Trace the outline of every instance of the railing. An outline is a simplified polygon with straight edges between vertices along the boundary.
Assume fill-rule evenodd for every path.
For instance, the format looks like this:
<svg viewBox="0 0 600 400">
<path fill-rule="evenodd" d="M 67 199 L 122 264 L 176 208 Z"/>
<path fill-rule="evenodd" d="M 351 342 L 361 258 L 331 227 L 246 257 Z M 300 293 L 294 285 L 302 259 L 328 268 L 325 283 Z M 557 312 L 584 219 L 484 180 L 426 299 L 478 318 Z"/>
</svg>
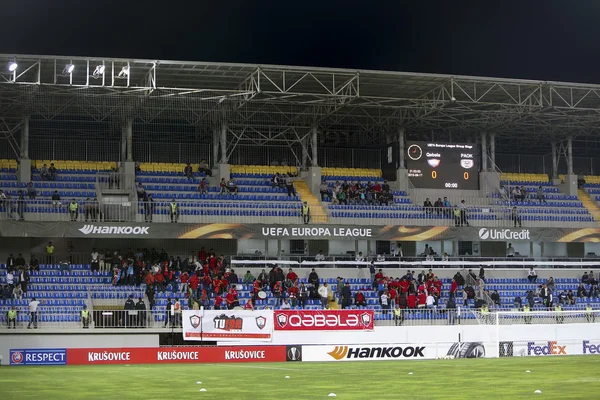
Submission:
<svg viewBox="0 0 600 400">
<path fill-rule="evenodd" d="M 96 188 L 102 191 L 111 190 L 120 192 L 125 191 L 129 192 L 135 185 L 135 176 L 133 175 L 117 172 L 98 172 L 96 175 Z"/>
</svg>

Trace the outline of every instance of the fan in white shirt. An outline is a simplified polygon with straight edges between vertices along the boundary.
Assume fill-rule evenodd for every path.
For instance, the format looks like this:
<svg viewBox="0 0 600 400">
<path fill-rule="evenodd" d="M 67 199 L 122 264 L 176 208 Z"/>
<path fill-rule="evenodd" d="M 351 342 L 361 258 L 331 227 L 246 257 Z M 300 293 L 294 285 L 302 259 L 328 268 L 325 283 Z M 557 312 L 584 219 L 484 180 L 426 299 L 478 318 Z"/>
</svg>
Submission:
<svg viewBox="0 0 600 400">
<path fill-rule="evenodd" d="M 323 253 L 321 252 L 323 251 L 319 251 L 319 252 L 315 257 L 315 261 L 324 261 L 325 259 L 325 257 Z"/>
<path fill-rule="evenodd" d="M 434 297 L 430 294 L 429 294 L 426 299 L 426 302 L 427 308 L 432 308 L 434 305 L 435 301 Z"/>
<path fill-rule="evenodd" d="M 381 254 L 378 254 L 377 256 L 377 260 L 378 262 L 382 262 L 385 261 L 385 256 Z"/>
<path fill-rule="evenodd" d="M 356 257 L 355 261 L 360 262 L 364 262 L 364 259 L 362 251 L 361 253 L 360 251 Z"/>
</svg>

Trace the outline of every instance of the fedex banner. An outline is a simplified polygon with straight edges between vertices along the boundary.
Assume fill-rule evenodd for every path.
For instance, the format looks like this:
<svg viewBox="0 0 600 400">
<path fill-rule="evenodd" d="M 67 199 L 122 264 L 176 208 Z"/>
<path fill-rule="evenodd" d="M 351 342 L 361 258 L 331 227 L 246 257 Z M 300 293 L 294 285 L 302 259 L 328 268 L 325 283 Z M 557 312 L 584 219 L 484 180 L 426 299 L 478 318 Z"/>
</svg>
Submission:
<svg viewBox="0 0 600 400">
<path fill-rule="evenodd" d="M 235 362 L 286 362 L 286 346 L 227 346 L 225 347 L 177 347 L 155 348 L 131 348 L 93 349 L 67 349 L 67 365 L 75 365 L 118 364 L 150 364 L 173 363 L 212 363 Z"/>
<path fill-rule="evenodd" d="M 275 330 L 288 331 L 296 331 L 319 330 L 324 331 L 331 330 L 335 331 L 342 330 L 348 330 L 371 331 L 374 329 L 374 310 L 357 310 L 280 310 L 274 311 L 275 324 Z"/>
<path fill-rule="evenodd" d="M 267 310 L 230 310 L 226 311 L 198 310 L 183 310 L 183 334 L 184 340 L 197 341 L 205 340 L 234 341 L 238 342 L 246 340 L 251 341 L 271 341 L 273 329 L 273 311 Z"/>
</svg>

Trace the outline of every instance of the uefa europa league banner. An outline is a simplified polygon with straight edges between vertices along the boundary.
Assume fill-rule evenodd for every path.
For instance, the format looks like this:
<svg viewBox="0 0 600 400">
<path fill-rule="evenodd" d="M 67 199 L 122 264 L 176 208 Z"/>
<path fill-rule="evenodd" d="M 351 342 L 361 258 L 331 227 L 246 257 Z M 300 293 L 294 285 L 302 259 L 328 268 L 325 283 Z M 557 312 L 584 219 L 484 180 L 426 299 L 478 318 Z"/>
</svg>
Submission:
<svg viewBox="0 0 600 400">
<path fill-rule="evenodd" d="M 426 241 L 447 240 L 470 241 L 504 241 L 517 242 L 521 241 L 552 242 L 600 242 L 600 228 L 571 229 L 567 228 L 519 228 L 477 227 L 378 225 L 367 226 L 337 225 L 275 225 L 230 223 L 186 224 L 152 223 L 154 224 L 113 222 L 39 222 L 2 220 L 0 224 L 0 237 L 83 238 L 101 239 L 106 238 L 168 239 L 272 239 L 289 240 L 293 239 L 342 240 L 350 240 L 367 239 L 397 241 Z"/>
<path fill-rule="evenodd" d="M 234 341 L 238 342 L 247 340 L 252 342 L 261 341 L 271 341 L 273 329 L 273 310 L 184 310 L 182 315 L 183 321 L 183 334 L 184 340 L 197 341 L 207 340 L 212 341 Z"/>
</svg>

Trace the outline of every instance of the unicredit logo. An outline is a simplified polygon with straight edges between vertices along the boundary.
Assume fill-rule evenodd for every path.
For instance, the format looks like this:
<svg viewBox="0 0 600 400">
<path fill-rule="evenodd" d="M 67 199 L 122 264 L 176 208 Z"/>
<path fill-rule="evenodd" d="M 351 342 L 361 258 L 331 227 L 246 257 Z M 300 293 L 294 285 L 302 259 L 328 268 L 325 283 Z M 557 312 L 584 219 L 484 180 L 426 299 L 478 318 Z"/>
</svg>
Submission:
<svg viewBox="0 0 600 400">
<path fill-rule="evenodd" d="M 485 240 L 530 240 L 530 231 L 527 229 L 518 230 L 504 229 L 497 229 L 481 228 L 478 233 L 480 239 Z"/>
<path fill-rule="evenodd" d="M 85 235 L 94 234 L 109 234 L 132 235 L 148 235 L 149 227 L 143 227 L 121 226 L 105 226 L 85 225 L 78 230 Z"/>
</svg>

